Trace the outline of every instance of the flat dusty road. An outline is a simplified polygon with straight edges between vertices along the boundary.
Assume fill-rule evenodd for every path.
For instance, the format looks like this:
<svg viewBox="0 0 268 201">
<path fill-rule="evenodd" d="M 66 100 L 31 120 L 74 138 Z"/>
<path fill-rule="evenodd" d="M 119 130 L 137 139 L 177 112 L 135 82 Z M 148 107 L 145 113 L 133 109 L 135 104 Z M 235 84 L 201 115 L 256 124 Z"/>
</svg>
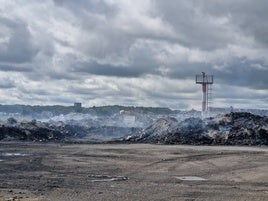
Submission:
<svg viewBox="0 0 268 201">
<path fill-rule="evenodd" d="M 197 201 L 202 200 L 229 201 L 234 200 L 238 201 L 253 200 L 268 201 L 268 147 L 240 147 L 192 146 L 133 144 L 129 145 L 123 144 L 115 144 L 97 145 L 85 144 L 81 145 L 75 144 L 57 144 L 19 143 L 8 143 L 0 142 L 0 200 L 43 201 L 47 200 L 56 201 L 111 200 L 115 201 L 140 200 L 144 201 L 151 200 L 172 200 Z"/>
</svg>

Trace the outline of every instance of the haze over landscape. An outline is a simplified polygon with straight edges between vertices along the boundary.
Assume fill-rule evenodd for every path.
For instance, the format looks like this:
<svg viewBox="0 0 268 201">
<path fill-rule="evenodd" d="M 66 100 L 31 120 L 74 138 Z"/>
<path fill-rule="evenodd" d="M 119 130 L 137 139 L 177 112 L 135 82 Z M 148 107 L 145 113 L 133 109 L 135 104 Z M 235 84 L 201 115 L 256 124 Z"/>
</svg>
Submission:
<svg viewBox="0 0 268 201">
<path fill-rule="evenodd" d="M 134 0 L 0 0 L 0 200 L 7 201 L 82 201 L 95 200 L 121 201 L 131 200 L 206 201 L 210 200 L 225 201 L 268 201 L 268 98 L 268 1 L 262 0 Z M 213 82 L 212 103 L 210 99 L 210 86 Z"/>
<path fill-rule="evenodd" d="M 139 0 L 135 1 L 117 0 L 95 0 L 89 1 L 75 0 L 50 0 L 42 1 L 30 0 L 26 1 L 18 0 L 10 1 L 0 0 L 0 82 L 1 104 L 10 104 L 51 105 L 56 104 L 69 105 L 75 102 L 82 102 L 84 106 L 115 105 L 153 106 L 169 107 L 175 109 L 200 109 L 201 90 L 199 85 L 195 85 L 195 74 L 199 74 L 203 71 L 216 77 L 213 87 L 213 107 L 225 107 L 267 109 L 268 105 L 268 36 L 267 32 L 268 2 L 260 0 L 255 1 L 245 0 L 230 1 L 210 0 L 193 1 L 193 0 L 170 1 Z"/>
</svg>

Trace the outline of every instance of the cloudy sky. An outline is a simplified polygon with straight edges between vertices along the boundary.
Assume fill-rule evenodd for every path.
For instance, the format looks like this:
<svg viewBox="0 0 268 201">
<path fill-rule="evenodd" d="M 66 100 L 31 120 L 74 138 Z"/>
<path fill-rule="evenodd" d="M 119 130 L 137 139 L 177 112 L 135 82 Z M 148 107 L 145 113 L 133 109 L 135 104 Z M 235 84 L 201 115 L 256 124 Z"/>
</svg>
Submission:
<svg viewBox="0 0 268 201">
<path fill-rule="evenodd" d="M 218 107 L 253 108 L 268 109 L 268 1 L 264 0 L 162 0 L 29 0 L 0 0 L 0 104 L 11 104 L 52 105 L 56 104 L 71 105 L 75 102 L 82 102 L 84 106 L 114 105 L 153 106 L 169 107 L 175 109 L 201 109 L 201 86 L 195 84 L 195 76 L 203 71 L 214 76 L 212 107 Z"/>
</svg>

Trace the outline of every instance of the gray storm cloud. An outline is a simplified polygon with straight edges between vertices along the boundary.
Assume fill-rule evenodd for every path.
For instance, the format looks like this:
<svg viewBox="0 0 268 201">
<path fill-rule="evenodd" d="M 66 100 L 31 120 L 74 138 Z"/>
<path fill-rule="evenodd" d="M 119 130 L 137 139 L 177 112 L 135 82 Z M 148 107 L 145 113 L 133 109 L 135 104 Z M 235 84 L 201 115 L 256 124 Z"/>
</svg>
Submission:
<svg viewBox="0 0 268 201">
<path fill-rule="evenodd" d="M 194 81 L 195 75 L 204 71 L 215 76 L 214 98 L 213 103 L 215 107 L 227 107 L 231 105 L 252 108 L 267 108 L 268 90 L 268 81 L 267 77 L 268 69 L 268 36 L 267 15 L 268 2 L 243 0 L 234 1 L 206 0 L 197 1 L 189 0 L 178 1 L 174 0 L 167 1 L 145 0 L 130 1 L 126 0 L 98 0 L 88 1 L 54 0 L 38 1 L 30 0 L 26 2 L 21 0 L 9 1 L 0 0 L 0 69 L 2 104 L 12 103 L 37 104 L 69 104 L 76 101 L 81 101 L 85 106 L 122 104 L 127 105 L 166 106 L 176 109 L 194 108 L 200 109 L 199 103 L 201 94 L 200 86 L 195 85 Z"/>
<path fill-rule="evenodd" d="M 27 24 L 24 23 L 19 20 L 12 20 L 5 18 L 0 18 L 0 29 L 1 37 L 0 56 L 0 60 L 1 62 L 22 63 L 31 61 L 34 56 L 36 55 L 37 51 L 34 46 L 31 40 L 31 36 L 28 29 L 27 28 Z"/>
</svg>

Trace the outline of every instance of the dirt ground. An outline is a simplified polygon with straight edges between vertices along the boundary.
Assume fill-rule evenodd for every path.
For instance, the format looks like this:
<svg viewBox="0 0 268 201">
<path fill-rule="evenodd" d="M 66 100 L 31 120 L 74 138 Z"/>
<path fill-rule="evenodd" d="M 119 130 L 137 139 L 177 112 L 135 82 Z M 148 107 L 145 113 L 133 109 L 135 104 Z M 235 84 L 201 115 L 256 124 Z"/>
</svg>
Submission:
<svg viewBox="0 0 268 201">
<path fill-rule="evenodd" d="M 121 201 L 134 200 L 181 200 L 188 201 L 211 200 L 219 201 L 234 200 L 238 201 L 253 200 L 268 201 L 268 147 L 260 147 L 192 146 L 133 144 L 105 144 L 101 145 L 83 144 L 52 144 L 0 142 L 0 200 L 7 201 L 47 201 L 102 200 Z"/>
</svg>

